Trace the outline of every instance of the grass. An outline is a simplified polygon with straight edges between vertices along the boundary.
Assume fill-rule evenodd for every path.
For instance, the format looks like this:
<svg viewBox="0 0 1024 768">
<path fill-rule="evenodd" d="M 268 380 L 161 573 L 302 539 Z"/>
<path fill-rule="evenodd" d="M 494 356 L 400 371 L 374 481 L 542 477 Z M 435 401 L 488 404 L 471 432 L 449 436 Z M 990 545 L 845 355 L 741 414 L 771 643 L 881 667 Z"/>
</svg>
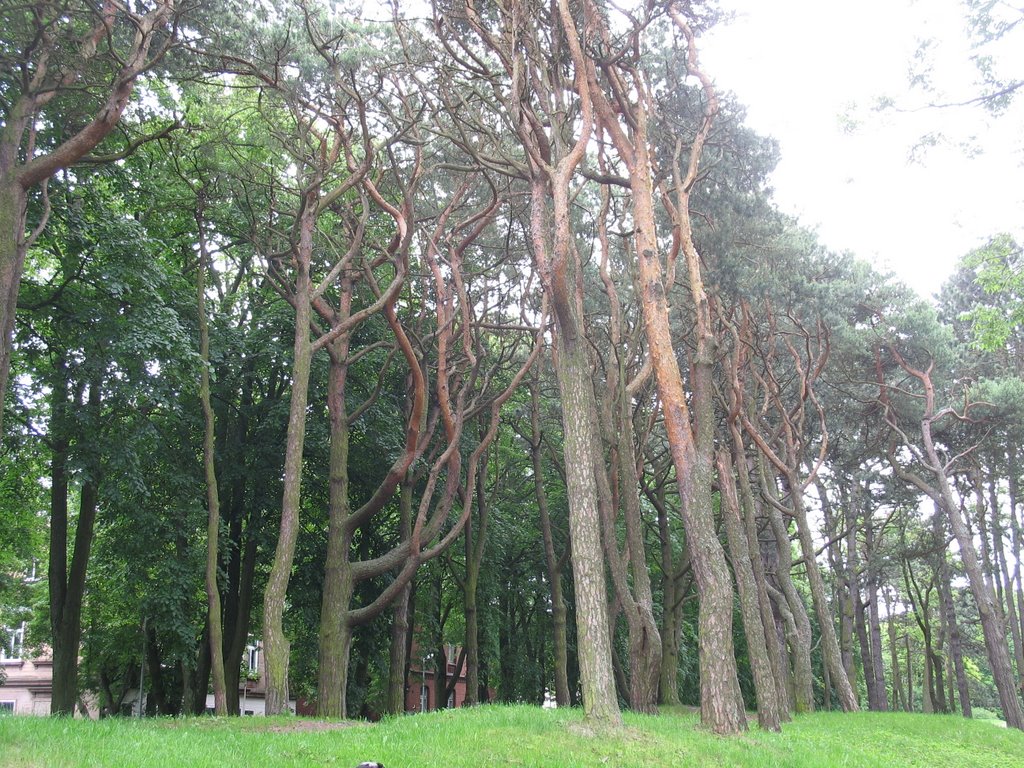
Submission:
<svg viewBox="0 0 1024 768">
<path fill-rule="evenodd" d="M 555 711 L 523 706 L 487 706 L 478 708 L 396 718 L 375 725 L 320 723 L 291 718 L 105 720 L 100 722 L 26 717 L 0 718 L 0 765 L 4 768 L 59 768 L 76 766 L 132 768 L 277 767 L 333 766 L 352 768 L 365 759 L 383 762 L 389 768 L 478 768 L 482 766 L 520 766 L 532 768 L 624 768 L 658 766 L 765 768 L 951 766 L 958 768 L 1024 768 L 1024 733 L 952 716 L 864 713 L 849 715 L 826 713 L 803 716 L 785 726 L 782 734 L 764 733 L 753 726 L 746 735 L 720 739 L 700 729 L 697 715 L 673 711 L 655 717 L 625 714 L 625 728 L 607 733 L 591 734 L 578 711 Z"/>
</svg>

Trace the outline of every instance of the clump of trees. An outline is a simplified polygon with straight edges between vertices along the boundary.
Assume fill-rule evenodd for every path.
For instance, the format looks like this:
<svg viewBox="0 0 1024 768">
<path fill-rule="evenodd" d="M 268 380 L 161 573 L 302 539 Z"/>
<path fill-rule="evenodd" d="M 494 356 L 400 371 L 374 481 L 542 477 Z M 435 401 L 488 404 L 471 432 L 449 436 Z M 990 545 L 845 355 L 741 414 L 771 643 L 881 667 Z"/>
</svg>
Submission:
<svg viewBox="0 0 1024 768">
<path fill-rule="evenodd" d="M 242 655 L 254 635 L 266 649 L 267 713 L 280 713 L 295 694 L 314 700 L 320 715 L 341 717 L 402 711 L 413 642 L 437 664 L 435 701 L 449 699 L 448 661 L 465 671 L 468 703 L 498 699 L 579 704 L 596 724 L 617 725 L 622 705 L 643 713 L 679 703 L 699 704 L 704 725 L 723 735 L 744 730 L 749 707 L 768 730 L 817 707 L 959 711 L 988 706 L 1022 729 L 1024 602 L 1017 427 L 1022 391 L 1017 325 L 998 292 L 1015 291 L 1019 249 L 1004 237 L 966 260 L 935 308 L 849 256 L 833 254 L 773 207 L 767 183 L 777 149 L 743 125 L 743 109 L 699 65 L 699 38 L 716 15 L 705 3 L 644 4 L 628 13 L 593 3 L 435 1 L 430 18 L 362 22 L 334 7 L 304 2 L 276 10 L 197 4 L 107 5 L 93 16 L 13 10 L 2 73 L 5 110 L 0 185 L 15 196 L 6 313 L 3 503 L 15 513 L 0 542 L 2 622 L 32 616 L 30 639 L 54 654 L 54 713 L 71 713 L 87 688 L 115 713 L 143 667 L 153 713 L 201 712 L 212 688 L 217 712 L 237 714 Z M 47 551 L 44 583 L 19 578 Z M 95 93 L 115 99 L 93 118 Z"/>
</svg>

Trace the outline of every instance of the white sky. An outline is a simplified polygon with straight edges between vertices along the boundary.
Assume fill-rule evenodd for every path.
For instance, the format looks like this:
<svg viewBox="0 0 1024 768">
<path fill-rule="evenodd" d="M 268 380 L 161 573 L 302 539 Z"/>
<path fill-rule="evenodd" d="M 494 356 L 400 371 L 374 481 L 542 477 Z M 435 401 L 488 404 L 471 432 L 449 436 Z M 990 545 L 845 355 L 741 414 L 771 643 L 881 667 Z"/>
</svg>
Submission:
<svg viewBox="0 0 1024 768">
<path fill-rule="evenodd" d="M 830 0 L 722 0 L 722 6 L 739 14 L 734 22 L 711 31 L 701 42 L 701 63 L 721 89 L 733 91 L 748 108 L 748 125 L 780 141 L 782 158 L 772 179 L 777 205 L 817 231 L 822 241 L 832 249 L 851 252 L 897 274 L 926 297 L 938 290 L 960 256 L 1000 231 L 1024 236 L 1024 93 L 1007 114 L 995 119 L 972 109 L 930 109 L 882 114 L 871 108 L 879 97 L 890 96 L 907 109 L 940 97 L 907 91 L 912 58 L 920 40 L 934 37 L 935 85 L 956 101 L 975 94 L 964 18 L 957 0 L 865 0 L 845 4 Z M 977 136 L 983 153 L 969 153 L 953 144 L 931 148 L 921 162 L 910 162 L 910 153 L 920 136 L 939 130 L 959 141 Z M 1024 77 L 1024 46 L 1019 38 L 998 52 L 1001 73 Z M 845 117 L 853 117 L 857 127 L 844 131 Z"/>
</svg>

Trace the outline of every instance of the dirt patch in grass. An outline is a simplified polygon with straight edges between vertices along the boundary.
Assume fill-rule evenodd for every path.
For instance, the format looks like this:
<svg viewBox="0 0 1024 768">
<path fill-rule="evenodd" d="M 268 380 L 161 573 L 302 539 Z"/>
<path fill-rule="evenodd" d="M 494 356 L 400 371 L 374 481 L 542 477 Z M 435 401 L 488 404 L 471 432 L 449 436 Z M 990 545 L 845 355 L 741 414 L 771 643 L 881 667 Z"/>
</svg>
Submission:
<svg viewBox="0 0 1024 768">
<path fill-rule="evenodd" d="M 332 721 L 298 718 L 291 722 L 274 724 L 265 730 L 277 733 L 304 732 L 315 732 L 339 730 L 356 727 L 365 727 L 371 724 L 361 721 Z"/>
</svg>

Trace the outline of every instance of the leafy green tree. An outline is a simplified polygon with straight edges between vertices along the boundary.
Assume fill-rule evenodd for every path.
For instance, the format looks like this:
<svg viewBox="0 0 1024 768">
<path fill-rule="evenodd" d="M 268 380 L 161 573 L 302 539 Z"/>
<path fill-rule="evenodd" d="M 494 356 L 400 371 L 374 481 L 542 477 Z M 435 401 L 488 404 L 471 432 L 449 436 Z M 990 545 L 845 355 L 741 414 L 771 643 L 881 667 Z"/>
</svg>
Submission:
<svg viewBox="0 0 1024 768">
<path fill-rule="evenodd" d="M 114 130 L 130 102 L 137 79 L 159 61 L 173 43 L 178 9 L 173 0 L 131 4 L 111 3 L 98 7 L 93 3 L 68 0 L 64 2 L 33 4 L 4 4 L 0 19 L 6 36 L 0 52 L 0 91 L 3 114 L 0 135 L 0 298 L 0 393 L 6 393 L 19 288 L 28 249 L 38 240 L 54 206 L 47 182 L 57 173 L 83 161 Z M 131 149 L 131 142 L 114 151 L 119 155 Z"/>
</svg>

